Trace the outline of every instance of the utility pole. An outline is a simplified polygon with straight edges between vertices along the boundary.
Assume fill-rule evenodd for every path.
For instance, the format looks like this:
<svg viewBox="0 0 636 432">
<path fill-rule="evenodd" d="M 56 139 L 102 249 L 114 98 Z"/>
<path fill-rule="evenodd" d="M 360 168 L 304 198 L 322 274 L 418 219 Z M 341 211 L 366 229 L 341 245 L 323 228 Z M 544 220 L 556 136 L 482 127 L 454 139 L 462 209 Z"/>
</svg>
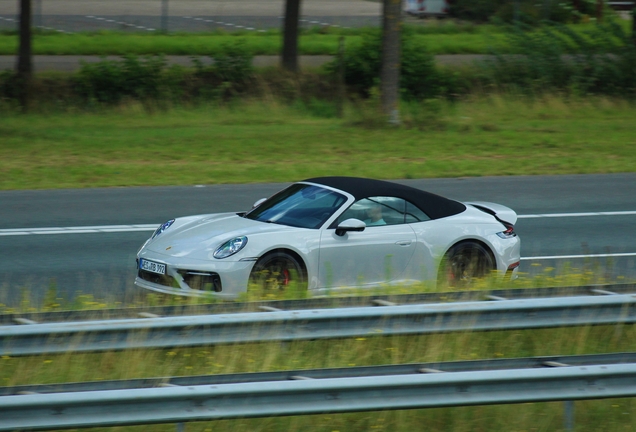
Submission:
<svg viewBox="0 0 636 432">
<path fill-rule="evenodd" d="M 286 0 L 285 7 L 284 25 L 283 34 L 283 44 L 281 60 L 281 66 L 285 69 L 294 73 L 298 71 L 298 32 L 300 13 L 300 8 L 301 0 Z"/>
<path fill-rule="evenodd" d="M 32 52 L 31 29 L 31 0 L 19 0 L 20 9 L 19 30 L 19 44 L 17 64 L 16 67 L 19 88 L 19 99 L 23 110 L 27 109 L 30 98 L 30 92 L 32 73 Z"/>
<path fill-rule="evenodd" d="M 401 47 L 401 41 L 400 37 L 401 29 L 402 0 L 383 0 L 383 18 L 382 55 L 380 92 L 381 106 L 383 114 L 387 116 L 390 123 L 396 125 L 400 124 L 399 109 L 399 90 Z"/>
</svg>

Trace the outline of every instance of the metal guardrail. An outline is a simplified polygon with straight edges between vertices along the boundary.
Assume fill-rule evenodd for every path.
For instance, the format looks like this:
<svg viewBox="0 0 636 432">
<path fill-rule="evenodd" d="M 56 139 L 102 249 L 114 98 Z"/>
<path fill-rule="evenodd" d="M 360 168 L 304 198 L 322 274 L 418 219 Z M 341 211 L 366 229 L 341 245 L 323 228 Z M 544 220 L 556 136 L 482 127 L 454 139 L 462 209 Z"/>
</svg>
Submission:
<svg viewBox="0 0 636 432">
<path fill-rule="evenodd" d="M 0 325 L 18 325 L 26 323 L 44 323 L 77 321 L 106 320 L 155 316 L 195 315 L 246 312 L 255 312 L 274 309 L 289 310 L 319 309 L 376 305 L 388 302 L 401 305 L 412 304 L 470 301 L 558 297 L 593 295 L 606 295 L 636 293 L 636 283 L 624 283 L 622 284 L 610 284 L 562 287 L 526 288 L 505 288 L 501 289 L 409 294 L 376 295 L 337 297 L 317 297 L 300 300 L 283 300 L 252 302 L 220 302 L 208 304 L 170 306 L 135 307 L 76 311 L 36 312 L 25 312 L 0 314 Z"/>
<path fill-rule="evenodd" d="M 15 326 L 0 326 L 0 355 L 18 356 L 51 353 L 122 350 L 127 349 L 175 347 L 273 341 L 288 341 L 384 335 L 422 334 L 461 331 L 481 331 L 544 328 L 583 325 L 594 325 L 636 322 L 636 294 L 616 294 L 618 295 L 561 297 L 513 300 L 405 305 L 397 306 L 381 302 L 382 307 L 359 307 L 286 311 L 274 310 L 270 312 L 166 317 L 38 324 Z"/>
<path fill-rule="evenodd" d="M 266 374 L 236 374 L 229 380 L 219 380 L 216 376 L 183 378 L 191 381 L 184 385 L 175 384 L 177 379 L 170 378 L 154 387 L 121 384 L 119 388 L 111 388 L 112 383 L 91 383 L 95 389 L 63 388 L 55 392 L 34 393 L 30 391 L 0 396 L 0 431 L 60 429 L 82 427 L 115 426 L 256 417 L 351 412 L 370 410 L 402 409 L 594 399 L 636 396 L 636 352 L 610 355 L 546 358 L 513 359 L 357 368 L 277 372 Z M 566 424 L 572 411 L 566 406 Z"/>
</svg>

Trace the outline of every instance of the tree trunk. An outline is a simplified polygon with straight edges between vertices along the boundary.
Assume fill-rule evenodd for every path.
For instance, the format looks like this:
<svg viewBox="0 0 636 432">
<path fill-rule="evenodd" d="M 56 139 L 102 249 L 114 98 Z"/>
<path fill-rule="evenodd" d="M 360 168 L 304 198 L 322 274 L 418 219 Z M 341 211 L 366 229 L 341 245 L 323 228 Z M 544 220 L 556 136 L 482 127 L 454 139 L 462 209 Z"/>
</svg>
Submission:
<svg viewBox="0 0 636 432">
<path fill-rule="evenodd" d="M 293 72 L 297 72 L 298 68 L 298 55 L 297 51 L 298 41 L 298 29 L 300 14 L 300 6 L 301 0 L 286 0 L 285 11 L 283 37 L 282 62 L 282 67 L 287 70 Z"/>
<path fill-rule="evenodd" d="M 19 95 L 20 103 L 23 109 L 27 108 L 30 97 L 30 93 L 32 70 L 32 52 L 31 29 L 31 0 L 20 0 L 19 43 L 18 59 L 16 67 L 19 89 Z"/>
<path fill-rule="evenodd" d="M 381 83 L 380 94 L 382 111 L 388 118 L 390 123 L 395 124 L 400 124 L 398 105 L 399 101 L 400 59 L 401 58 L 400 39 L 402 4 L 402 0 L 383 0 L 383 25 L 382 48 Z"/>
</svg>

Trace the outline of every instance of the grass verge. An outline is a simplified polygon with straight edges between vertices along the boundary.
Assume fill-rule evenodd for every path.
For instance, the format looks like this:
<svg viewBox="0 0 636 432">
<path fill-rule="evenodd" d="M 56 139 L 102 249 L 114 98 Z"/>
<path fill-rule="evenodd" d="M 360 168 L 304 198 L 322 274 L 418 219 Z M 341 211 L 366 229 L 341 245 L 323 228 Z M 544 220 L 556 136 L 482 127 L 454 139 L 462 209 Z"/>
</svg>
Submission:
<svg viewBox="0 0 636 432">
<path fill-rule="evenodd" d="M 278 55 L 282 47 L 282 36 L 279 30 L 268 30 L 262 33 L 217 31 L 205 33 L 142 34 L 110 31 L 67 34 L 52 32 L 35 32 L 33 39 L 33 55 L 122 55 L 126 54 L 149 55 L 155 54 L 174 55 L 198 55 L 205 56 L 217 54 L 223 50 L 223 46 L 240 39 L 244 41 L 248 51 L 254 55 Z M 415 42 L 432 54 L 489 54 L 494 50 L 501 53 L 510 51 L 508 37 L 510 27 L 489 25 L 478 26 L 472 25 L 458 25 L 451 23 L 438 23 L 423 25 L 404 25 L 408 32 L 412 34 Z M 337 53 L 340 38 L 344 36 L 347 46 L 359 44 L 364 34 L 369 32 L 370 28 L 348 29 L 324 27 L 306 29 L 300 33 L 298 51 L 300 55 L 333 55 Z M 0 55 L 15 55 L 18 47 L 18 35 L 14 32 L 0 33 Z M 580 24 L 567 26 L 583 37 L 593 28 L 595 24 Z M 630 22 L 622 21 L 618 24 L 628 31 Z"/>
<path fill-rule="evenodd" d="M 240 39 L 245 41 L 246 49 L 254 55 L 279 55 L 282 48 L 281 36 L 275 35 L 252 36 L 198 35 L 177 36 L 157 35 L 79 35 L 46 35 L 36 36 L 33 41 L 33 55 L 116 55 L 135 54 L 194 55 L 209 56 L 222 52 L 223 46 Z M 439 36 L 433 35 L 415 35 L 416 42 L 424 47 L 432 54 L 484 54 L 494 47 L 505 52 L 505 38 L 499 34 L 485 35 L 456 34 Z M 298 49 L 300 55 L 335 55 L 338 50 L 340 36 L 336 35 L 300 36 Z M 12 36 L 0 36 L 0 55 L 16 55 L 18 44 L 17 38 Z M 360 43 L 361 37 L 357 35 L 345 36 L 345 44 L 355 45 Z"/>
<path fill-rule="evenodd" d="M 539 100 L 522 100 L 511 97 L 491 96 L 454 103 L 402 104 L 403 127 L 386 127 L 371 104 L 351 104 L 342 119 L 334 117 L 335 108 L 330 102 L 310 101 L 289 106 L 272 101 L 243 102 L 187 108 L 153 109 L 131 102 L 113 110 L 93 113 L 71 112 L 47 114 L 5 114 L 0 119 L 0 190 L 93 187 L 177 185 L 294 181 L 320 175 L 345 175 L 392 179 L 508 175 L 570 174 L 632 172 L 636 166 L 636 108 L 628 103 L 604 98 L 578 100 L 550 97 Z"/>
</svg>

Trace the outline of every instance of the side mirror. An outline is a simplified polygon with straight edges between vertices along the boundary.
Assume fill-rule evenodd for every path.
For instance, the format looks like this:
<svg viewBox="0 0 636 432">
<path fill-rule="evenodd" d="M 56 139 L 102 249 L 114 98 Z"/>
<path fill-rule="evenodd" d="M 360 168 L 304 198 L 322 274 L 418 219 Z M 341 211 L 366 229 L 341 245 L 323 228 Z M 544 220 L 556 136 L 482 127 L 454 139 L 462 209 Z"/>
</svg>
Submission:
<svg viewBox="0 0 636 432">
<path fill-rule="evenodd" d="M 262 198 L 258 200 L 253 204 L 252 208 L 256 208 L 257 207 L 261 204 L 267 200 L 267 198 Z"/>
<path fill-rule="evenodd" d="M 363 221 L 354 218 L 350 218 L 340 223 L 337 227 L 335 233 L 339 236 L 343 236 L 347 232 L 351 231 L 360 232 L 364 231 L 367 225 Z"/>
</svg>

